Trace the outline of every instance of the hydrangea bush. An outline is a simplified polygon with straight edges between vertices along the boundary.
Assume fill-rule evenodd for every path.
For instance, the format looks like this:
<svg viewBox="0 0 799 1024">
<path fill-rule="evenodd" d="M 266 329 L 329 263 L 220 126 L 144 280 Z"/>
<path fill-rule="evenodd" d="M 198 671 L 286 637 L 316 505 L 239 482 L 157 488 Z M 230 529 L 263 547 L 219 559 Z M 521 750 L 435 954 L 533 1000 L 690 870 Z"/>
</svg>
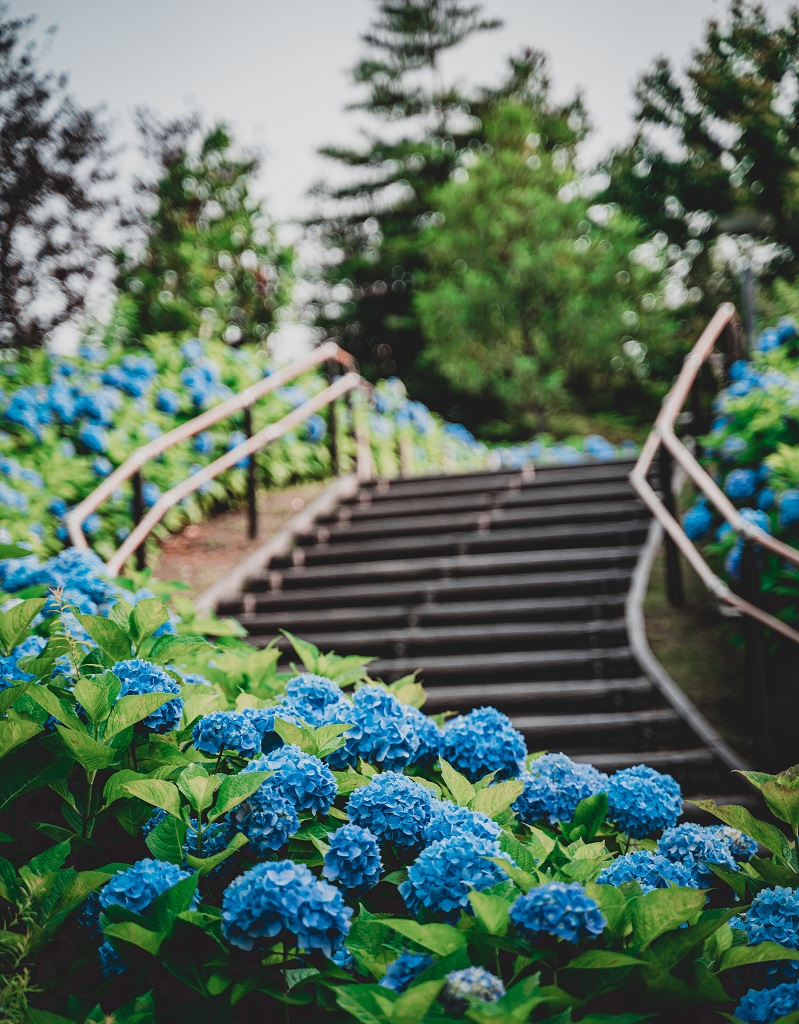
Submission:
<svg viewBox="0 0 799 1024">
<path fill-rule="evenodd" d="M 113 322 L 99 337 L 82 343 L 74 356 L 53 355 L 37 350 L 0 363 L 0 512 L 8 523 L 6 540 L 27 541 L 32 530 L 36 552 L 45 556 L 57 552 L 67 540 L 64 516 L 139 447 L 271 374 L 277 368 L 262 347 L 232 348 L 221 342 L 163 335 L 141 339 L 142 355 L 126 354 Z M 488 449 L 459 424 L 445 423 L 422 404 L 409 400 L 400 381 L 393 378 L 378 385 L 367 415 L 374 462 L 380 474 L 390 477 L 399 473 L 399 445 L 405 452 L 415 473 L 435 472 L 444 464 L 451 472 L 484 466 Z M 311 415 L 302 425 L 255 456 L 260 478 L 276 486 L 330 474 L 329 413 Z M 162 494 L 245 440 L 241 422 L 228 419 L 163 453 L 144 467 L 143 504 L 151 507 Z M 204 517 L 210 510 L 236 502 L 246 494 L 248 458 L 169 509 L 155 533 L 156 539 Z M 496 449 L 495 464 L 516 468 L 531 460 L 563 462 L 614 458 L 620 449 L 593 434 L 572 444 L 539 441 Z M 124 486 L 83 523 L 93 547 L 106 559 L 132 528 L 130 486 Z M 253 406 L 254 430 L 276 421 L 323 389 L 327 382 L 320 372 L 308 372 L 290 386 L 280 387 Z M 351 413 L 338 407 L 342 460 L 352 459 Z"/>
<path fill-rule="evenodd" d="M 157 597 L 143 597 L 84 569 L 79 595 L 94 594 L 94 612 L 70 603 L 68 581 L 45 593 L 0 594 L 0 902 L 0 1004 L 3 1020 L 36 1024 L 86 1024 L 111 1019 L 130 1024 L 157 1024 L 175 1014 L 213 1023 L 279 1019 L 374 1024 L 488 1022 L 772 1021 L 799 1009 L 799 770 L 747 776 L 765 799 L 772 821 L 739 807 L 697 802 L 710 824 L 683 819 L 683 797 L 674 779 L 641 765 L 606 774 L 556 752 L 531 755 L 507 717 L 488 707 L 458 717 L 424 715 L 424 689 L 411 677 L 388 685 L 368 675 L 368 659 L 327 654 L 293 637 L 297 663 L 284 671 L 276 647 L 256 650 L 218 624 L 216 643 L 187 631 L 188 611 L 178 616 Z M 0 580 L 21 572 L 13 557 L 0 563 Z"/>
</svg>

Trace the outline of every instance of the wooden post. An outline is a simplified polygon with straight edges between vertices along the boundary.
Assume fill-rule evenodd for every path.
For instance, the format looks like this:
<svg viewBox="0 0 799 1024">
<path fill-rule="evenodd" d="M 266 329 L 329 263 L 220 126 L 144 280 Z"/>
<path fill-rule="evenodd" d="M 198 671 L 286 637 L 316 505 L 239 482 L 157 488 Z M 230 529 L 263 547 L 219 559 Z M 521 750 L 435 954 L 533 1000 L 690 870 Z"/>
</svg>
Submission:
<svg viewBox="0 0 799 1024">
<path fill-rule="evenodd" d="M 248 535 L 250 539 L 255 539 L 258 534 L 258 518 L 256 484 L 256 466 L 255 453 L 247 456 L 247 495 L 248 517 Z M 253 428 L 251 407 L 244 408 L 244 431 L 248 439 L 253 436 Z"/>
<path fill-rule="evenodd" d="M 131 478 L 132 492 L 132 516 L 134 527 L 140 522 L 144 514 L 143 480 L 142 480 L 141 471 L 137 469 L 133 474 Z M 142 542 L 136 550 L 136 566 L 138 570 L 143 570 L 146 566 L 146 557 L 145 544 Z"/>
<path fill-rule="evenodd" d="M 667 590 L 669 600 L 673 607 L 681 608 L 684 604 L 684 592 L 678 548 L 671 536 L 667 532 L 664 539 L 666 562 Z M 671 454 L 665 445 L 661 444 L 659 450 L 660 485 L 663 497 L 663 504 L 668 513 L 676 519 L 676 504 L 673 489 L 673 460 Z"/>
</svg>

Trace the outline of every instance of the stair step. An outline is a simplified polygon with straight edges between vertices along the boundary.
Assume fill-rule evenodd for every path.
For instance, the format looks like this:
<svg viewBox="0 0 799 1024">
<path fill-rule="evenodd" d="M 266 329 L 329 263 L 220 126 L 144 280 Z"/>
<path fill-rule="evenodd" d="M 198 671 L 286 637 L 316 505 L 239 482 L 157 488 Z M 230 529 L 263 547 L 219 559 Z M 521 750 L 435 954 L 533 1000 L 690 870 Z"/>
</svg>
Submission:
<svg viewBox="0 0 799 1024">
<path fill-rule="evenodd" d="M 617 568 L 634 566 L 639 554 L 639 546 L 569 549 L 464 555 L 351 563 L 345 569 L 336 565 L 318 565 L 290 568 L 280 571 L 268 571 L 247 581 L 246 590 L 334 586 L 344 575 L 349 581 L 408 580 L 422 580 L 487 575 L 497 570 L 512 572 L 543 570 L 556 566 L 567 569 L 611 567 Z"/>
<path fill-rule="evenodd" d="M 252 601 L 252 610 L 259 612 L 297 608 L 322 608 L 341 606 L 392 604 L 399 600 L 448 602 L 470 597 L 478 599 L 488 593 L 497 598 L 526 597 L 532 594 L 560 595 L 577 593 L 581 596 L 627 593 L 631 576 L 630 569 L 601 569 L 596 569 L 489 576 L 436 580 L 394 581 L 386 583 L 349 585 L 316 589 L 312 586 L 282 591 L 267 591 L 268 580 L 255 580 L 259 591 L 247 595 L 248 604 Z M 236 598 L 219 604 L 220 614 L 235 614 L 244 608 L 244 599 Z"/>
<path fill-rule="evenodd" d="M 301 637 L 323 650 L 339 649 L 388 657 L 408 657 L 431 650 L 441 653 L 489 648 L 504 651 L 514 648 L 527 651 L 560 648 L 570 642 L 578 649 L 611 647 L 623 644 L 627 636 L 625 619 L 580 623 L 510 623 L 494 624 L 484 631 L 468 625 L 456 625 L 394 630 L 379 629 L 368 631 L 308 632 Z M 252 642 L 266 646 L 274 637 L 268 634 L 252 634 Z M 279 636 L 276 643 L 280 650 L 291 650 L 290 640 Z"/>
<path fill-rule="evenodd" d="M 645 521 L 639 519 L 580 526 L 565 525 L 520 529 L 510 529 L 481 533 L 476 531 L 456 533 L 445 536 L 386 538 L 363 540 L 355 536 L 350 543 L 324 544 L 296 549 L 293 554 L 272 561 L 273 567 L 294 563 L 303 565 L 342 564 L 352 561 L 364 561 L 369 559 L 418 557 L 428 555 L 451 555 L 477 553 L 484 551 L 536 550 L 549 547 L 590 546 L 602 546 L 615 539 L 616 544 L 628 545 L 642 542 L 649 528 Z"/>
<path fill-rule="evenodd" d="M 640 676 L 627 679 L 600 679 L 543 681 L 499 682 L 430 687 L 425 708 L 427 713 L 449 710 L 466 711 L 486 703 L 510 712 L 518 706 L 533 707 L 579 702 L 581 707 L 598 704 L 621 707 L 626 707 L 632 702 L 650 701 L 657 692 L 649 680 Z"/>
<path fill-rule="evenodd" d="M 644 764 L 663 772 L 674 773 L 679 769 L 703 768 L 714 765 L 715 759 L 713 752 L 706 747 L 699 748 L 671 749 L 656 751 L 646 750 L 633 753 L 629 752 L 610 752 L 582 753 L 574 756 L 574 760 L 592 764 L 598 769 L 609 773 L 637 765 Z"/>
<path fill-rule="evenodd" d="M 585 748 L 585 744 L 603 747 L 613 744 L 617 748 L 635 749 L 643 743 L 655 746 L 691 735 L 679 714 L 671 708 L 658 708 L 630 712 L 580 713 L 537 715 L 513 715 L 512 720 L 514 725 L 525 737 L 531 749 L 548 748 L 562 750 L 570 756 Z"/>
<path fill-rule="evenodd" d="M 486 625 L 496 622 L 526 621 L 584 621 L 588 619 L 613 618 L 623 614 L 627 598 L 623 594 L 531 599 L 466 601 L 439 604 L 336 607 L 321 609 L 244 613 L 237 607 L 234 612 L 243 626 L 254 634 L 277 633 L 282 627 L 296 633 L 305 630 L 356 627 L 362 628 L 415 626 L 449 623 L 469 622 L 475 625 Z"/>
<path fill-rule="evenodd" d="M 626 500 L 615 502 L 598 502 L 593 505 L 557 505 L 540 508 L 498 509 L 485 512 L 469 512 L 366 520 L 358 523 L 357 528 L 347 523 L 328 521 L 329 525 L 320 526 L 298 538 L 300 544 L 349 542 L 356 538 L 363 541 L 379 537 L 396 537 L 419 534 L 450 533 L 454 530 L 467 530 L 479 528 L 484 524 L 493 531 L 517 527 L 590 522 L 604 522 L 639 519 L 649 521 L 649 513 L 643 503 Z"/>
<path fill-rule="evenodd" d="M 474 653 L 467 655 L 427 655 L 422 662 L 417 658 L 378 659 L 370 663 L 369 674 L 390 682 L 423 668 L 423 678 L 431 687 L 441 680 L 459 681 L 477 676 L 489 694 L 493 680 L 499 677 L 529 679 L 583 678 L 588 679 L 599 677 L 615 678 L 626 674 L 636 676 L 641 672 L 629 648 L 623 646 L 616 648 L 597 648 L 585 650 L 568 649 L 527 652 Z"/>
</svg>

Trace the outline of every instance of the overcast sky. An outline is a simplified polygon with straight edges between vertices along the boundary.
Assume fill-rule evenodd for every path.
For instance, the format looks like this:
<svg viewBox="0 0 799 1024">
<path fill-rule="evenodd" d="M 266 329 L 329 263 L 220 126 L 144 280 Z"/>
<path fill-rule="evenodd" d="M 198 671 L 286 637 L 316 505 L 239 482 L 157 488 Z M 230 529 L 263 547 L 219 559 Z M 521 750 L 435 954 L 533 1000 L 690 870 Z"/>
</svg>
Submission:
<svg viewBox="0 0 799 1024">
<path fill-rule="evenodd" d="M 314 153 L 322 143 L 356 141 L 362 118 L 343 109 L 358 96 L 347 74 L 362 52 L 359 37 L 376 6 L 375 0 L 85 0 L 10 0 L 11 15 L 38 14 L 40 28 L 56 23 L 60 28 L 45 53 L 48 66 L 69 72 L 73 94 L 84 104 L 104 103 L 118 123 L 118 138 L 131 139 L 130 112 L 140 104 L 172 116 L 196 105 L 210 119 L 221 118 L 233 125 L 241 141 L 266 153 L 261 183 L 273 215 L 283 220 L 308 213 L 307 188 L 325 173 L 327 162 Z M 451 56 L 446 71 L 460 82 L 486 84 L 501 78 L 506 56 L 526 45 L 541 48 L 549 53 L 556 94 L 563 99 L 582 89 L 595 128 L 588 155 L 596 155 L 630 135 L 633 83 L 655 56 L 665 54 L 684 66 L 708 16 L 723 14 L 727 4 L 713 0 L 485 0 L 484 11 L 505 21 L 501 30 L 476 36 Z M 766 6 L 778 17 L 792 5 L 782 0 L 766 0 Z M 131 153 L 118 159 L 128 169 L 133 161 Z"/>
</svg>

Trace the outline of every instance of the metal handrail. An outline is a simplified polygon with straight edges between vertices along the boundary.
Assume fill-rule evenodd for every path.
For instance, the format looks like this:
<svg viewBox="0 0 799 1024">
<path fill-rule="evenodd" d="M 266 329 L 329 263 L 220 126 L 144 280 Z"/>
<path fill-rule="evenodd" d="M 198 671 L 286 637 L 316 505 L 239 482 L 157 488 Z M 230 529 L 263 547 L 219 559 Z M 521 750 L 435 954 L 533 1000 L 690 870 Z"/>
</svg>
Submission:
<svg viewBox="0 0 799 1024">
<path fill-rule="evenodd" d="M 139 550 L 153 529 L 174 505 L 222 473 L 296 427 L 311 415 L 330 405 L 338 398 L 355 391 L 372 391 L 372 385 L 356 372 L 354 358 L 334 342 L 327 342 L 300 359 L 137 449 L 65 517 L 70 541 L 77 548 L 88 549 L 89 545 L 83 529 L 84 521 L 123 484 L 130 480 L 140 483 L 140 471 L 147 463 L 173 446 L 242 411 L 247 412 L 258 399 L 287 384 L 319 364 L 338 364 L 350 371 L 275 423 L 270 424 L 163 494 L 141 518 L 129 535 L 107 563 L 109 574 L 117 575 L 131 554 Z M 370 478 L 373 472 L 369 439 L 364 425 L 354 419 L 356 443 L 356 474 L 361 481 Z"/>
<path fill-rule="evenodd" d="M 738 324 L 735 307 L 729 302 L 720 306 L 684 362 L 681 372 L 663 404 L 630 477 L 632 485 L 666 531 L 667 538 L 686 559 L 709 591 L 720 601 L 795 643 L 799 644 L 799 632 L 732 590 L 710 567 L 696 546 L 689 540 L 676 516 L 649 483 L 647 478 L 658 452 L 665 450 L 668 454 L 667 465 L 674 460 L 730 526 L 750 546 L 756 544 L 799 567 L 799 551 L 746 521 L 720 488 L 675 433 L 675 425 L 702 366 L 707 362 L 725 331 L 737 332 Z M 670 481 L 661 479 L 663 490 L 670 489 Z"/>
</svg>

